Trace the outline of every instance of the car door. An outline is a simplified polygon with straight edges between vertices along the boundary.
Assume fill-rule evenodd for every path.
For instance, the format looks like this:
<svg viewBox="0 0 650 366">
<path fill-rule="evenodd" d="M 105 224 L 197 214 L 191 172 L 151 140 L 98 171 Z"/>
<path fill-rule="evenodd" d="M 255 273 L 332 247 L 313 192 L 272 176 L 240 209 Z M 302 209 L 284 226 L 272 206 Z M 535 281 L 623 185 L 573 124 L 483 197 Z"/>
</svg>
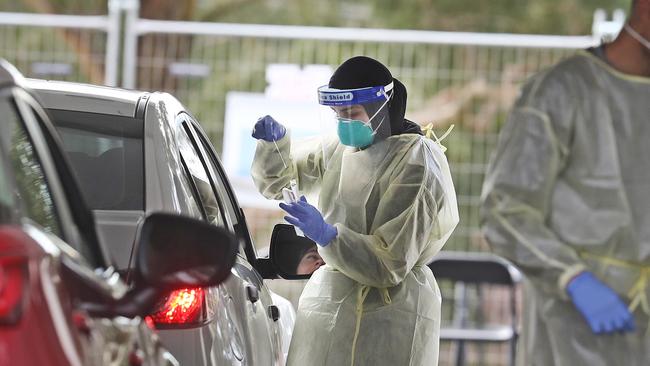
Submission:
<svg viewBox="0 0 650 366">
<path fill-rule="evenodd" d="M 273 305 L 270 293 L 264 284 L 261 278 L 248 259 L 250 239 L 243 236 L 242 227 L 246 227 L 237 214 L 238 210 L 233 204 L 218 168 L 217 163 L 208 152 L 207 143 L 195 128 L 197 124 L 188 114 L 182 113 L 179 117 L 180 128 L 191 144 L 193 156 L 184 160 L 192 159 L 201 163 L 202 172 L 196 173 L 201 175 L 200 184 L 209 183 L 202 188 L 198 188 L 200 198 L 205 209 L 208 220 L 218 225 L 222 225 L 238 235 L 242 239 L 237 259 L 232 271 L 234 275 L 224 285 L 229 295 L 228 303 L 235 315 L 237 323 L 243 334 L 245 341 L 246 353 L 250 358 L 246 364 L 259 365 L 283 364 L 283 356 L 280 350 L 278 331 L 273 319 L 277 312 Z"/>
<path fill-rule="evenodd" d="M 48 252 L 39 267 L 44 297 L 61 343 L 72 365 L 113 365 L 128 364 L 131 359 L 140 359 L 143 364 L 159 363 L 163 357 L 153 360 L 154 355 L 161 355 L 158 345 L 153 343 L 156 339 L 144 339 L 143 334 L 147 333 L 146 325 L 139 319 L 116 318 L 110 319 L 90 317 L 84 309 L 79 307 L 79 296 L 81 289 L 65 275 L 72 272 L 86 279 L 100 296 L 117 297 L 126 292 L 126 286 L 111 268 L 106 268 L 103 255 L 95 236 L 91 218 L 79 220 L 86 212 L 82 202 L 73 198 L 76 187 L 68 170 L 60 168 L 65 166 L 63 154 L 56 144 L 56 137 L 45 113 L 38 104 L 27 92 L 17 88 L 13 92 L 15 109 L 19 112 L 19 117 L 9 123 L 6 137 L 10 143 L 9 154 L 15 173 L 16 186 L 24 209 L 24 218 L 33 229 L 30 235 Z"/>
<path fill-rule="evenodd" d="M 254 342 L 258 344 L 264 343 L 264 347 L 259 347 L 266 352 L 268 346 L 271 350 L 265 355 L 273 355 L 272 359 L 265 360 L 265 364 L 271 364 L 276 361 L 284 365 L 284 356 L 278 320 L 281 315 L 273 300 L 271 293 L 253 264 L 256 260 L 256 252 L 248 231 L 244 215 L 235 198 L 225 175 L 223 168 L 216 155 L 212 146 L 196 121 L 188 116 L 191 126 L 193 138 L 200 147 L 200 151 L 208 165 L 209 174 L 213 177 L 219 197 L 223 204 L 233 230 L 241 239 L 239 275 L 255 288 L 250 290 L 258 291 L 259 300 L 266 314 L 257 314 L 252 321 Z"/>
</svg>

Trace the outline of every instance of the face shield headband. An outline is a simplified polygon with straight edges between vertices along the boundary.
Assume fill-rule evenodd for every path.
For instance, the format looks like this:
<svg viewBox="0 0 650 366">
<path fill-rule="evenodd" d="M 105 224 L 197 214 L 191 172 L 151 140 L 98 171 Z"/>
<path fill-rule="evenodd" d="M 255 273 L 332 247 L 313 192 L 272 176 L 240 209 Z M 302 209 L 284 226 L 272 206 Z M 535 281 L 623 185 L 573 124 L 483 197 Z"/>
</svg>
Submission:
<svg viewBox="0 0 650 366">
<path fill-rule="evenodd" d="M 393 82 L 386 86 L 373 87 L 345 90 L 334 89 L 326 87 L 319 88 L 319 100 L 320 104 L 331 107 L 357 105 L 366 106 L 382 104 L 379 108 L 374 111 L 367 122 L 348 118 L 338 117 L 338 134 L 342 144 L 359 148 L 363 148 L 371 144 L 375 139 L 377 133 L 387 116 L 384 115 L 381 120 L 373 130 L 371 121 L 385 108 L 392 95 Z"/>
<path fill-rule="evenodd" d="M 370 87 L 354 89 L 339 89 L 331 88 L 326 85 L 319 88 L 318 90 L 319 104 L 327 106 L 336 106 L 359 105 L 382 101 L 386 101 L 390 98 L 388 93 L 392 91 L 393 87 L 393 82 L 392 82 L 385 86 Z"/>
</svg>

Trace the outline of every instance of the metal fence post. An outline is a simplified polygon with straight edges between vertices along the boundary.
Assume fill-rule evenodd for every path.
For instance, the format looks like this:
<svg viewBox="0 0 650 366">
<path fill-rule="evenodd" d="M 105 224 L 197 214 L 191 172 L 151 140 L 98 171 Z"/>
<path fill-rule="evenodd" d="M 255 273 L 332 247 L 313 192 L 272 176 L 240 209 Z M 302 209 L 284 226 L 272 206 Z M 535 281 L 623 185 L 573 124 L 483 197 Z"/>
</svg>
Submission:
<svg viewBox="0 0 650 366">
<path fill-rule="evenodd" d="M 138 39 L 139 35 L 137 27 L 139 16 L 139 9 L 140 5 L 138 0 L 123 0 L 122 6 L 126 13 L 124 32 L 123 72 L 122 86 L 128 89 L 132 89 L 136 88 Z"/>
<path fill-rule="evenodd" d="M 592 34 L 595 40 L 599 42 L 610 42 L 615 39 L 623 27 L 626 20 L 626 15 L 624 10 L 620 9 L 613 10 L 612 20 L 607 20 L 607 12 L 602 9 L 597 9 L 594 13 L 592 27 Z"/>
<path fill-rule="evenodd" d="M 117 86 L 118 80 L 119 53 L 120 51 L 120 19 L 121 15 L 120 0 L 109 0 L 108 5 L 108 19 L 106 33 L 107 31 L 107 38 L 105 60 L 105 77 L 104 84 L 107 86 Z"/>
</svg>

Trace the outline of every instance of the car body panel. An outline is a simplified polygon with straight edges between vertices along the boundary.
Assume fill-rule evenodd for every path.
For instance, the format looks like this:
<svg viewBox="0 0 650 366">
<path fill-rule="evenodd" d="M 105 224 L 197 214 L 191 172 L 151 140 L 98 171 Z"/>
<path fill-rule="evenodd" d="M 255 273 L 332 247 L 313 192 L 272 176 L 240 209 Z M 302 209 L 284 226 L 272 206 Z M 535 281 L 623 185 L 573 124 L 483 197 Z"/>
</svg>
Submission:
<svg viewBox="0 0 650 366">
<path fill-rule="evenodd" d="M 287 299 L 271 291 L 270 291 L 272 299 L 274 305 L 278 307 L 280 316 L 279 321 L 279 325 L 281 328 L 281 336 L 285 337 L 282 342 L 282 350 L 285 361 L 288 357 L 288 355 L 291 337 L 293 333 L 293 327 L 295 323 L 296 313 L 291 302 Z"/>
<path fill-rule="evenodd" d="M 74 88 L 69 88 L 69 83 L 57 81 L 32 79 L 28 79 L 27 82 L 30 88 L 36 90 L 48 90 L 47 94 L 40 95 L 40 102 L 46 108 L 52 108 L 63 103 L 69 105 L 70 109 L 80 111 L 104 114 L 113 114 L 125 116 L 134 116 L 136 111 L 137 104 L 133 102 L 138 100 L 142 93 L 135 91 L 130 91 L 92 85 L 77 83 Z"/>
<path fill-rule="evenodd" d="M 15 230 L 22 249 L 30 251 L 28 266 L 29 270 L 29 280 L 25 291 L 30 295 L 26 300 L 20 324 L 14 327 L 2 327 L 2 334 L 0 338 L 4 346 L 0 350 L 0 364 L 4 365 L 15 364 L 19 365 L 40 364 L 49 364 L 54 366 L 77 365 L 81 364 L 81 345 L 71 336 L 62 336 L 60 335 L 73 327 L 70 317 L 63 317 L 63 324 L 56 324 L 51 315 L 51 307 L 56 306 L 57 298 L 47 298 L 43 290 L 44 286 L 42 282 L 50 282 L 50 289 L 53 285 L 52 281 L 57 279 L 56 272 L 52 270 L 52 258 L 46 258 L 47 254 L 34 239 L 27 233 L 28 229 L 22 225 L 17 225 L 11 230 Z M 68 303 L 58 304 L 64 314 L 70 314 L 71 310 Z M 25 349 L 26 344 L 39 344 L 39 347 L 30 348 L 29 353 Z M 53 296 L 58 296 L 56 288 Z M 6 226 L 0 230 L 7 230 Z"/>
</svg>

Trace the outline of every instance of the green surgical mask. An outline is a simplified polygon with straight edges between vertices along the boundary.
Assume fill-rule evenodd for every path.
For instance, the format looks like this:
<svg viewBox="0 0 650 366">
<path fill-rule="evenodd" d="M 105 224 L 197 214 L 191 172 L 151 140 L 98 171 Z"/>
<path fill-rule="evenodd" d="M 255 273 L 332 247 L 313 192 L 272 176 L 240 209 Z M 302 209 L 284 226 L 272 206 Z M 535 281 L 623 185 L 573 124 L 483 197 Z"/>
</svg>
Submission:
<svg viewBox="0 0 650 366">
<path fill-rule="evenodd" d="M 374 137 L 372 127 L 360 120 L 351 120 L 343 118 L 338 118 L 338 134 L 341 144 L 354 147 L 361 148 L 368 146 L 373 143 Z"/>
</svg>

